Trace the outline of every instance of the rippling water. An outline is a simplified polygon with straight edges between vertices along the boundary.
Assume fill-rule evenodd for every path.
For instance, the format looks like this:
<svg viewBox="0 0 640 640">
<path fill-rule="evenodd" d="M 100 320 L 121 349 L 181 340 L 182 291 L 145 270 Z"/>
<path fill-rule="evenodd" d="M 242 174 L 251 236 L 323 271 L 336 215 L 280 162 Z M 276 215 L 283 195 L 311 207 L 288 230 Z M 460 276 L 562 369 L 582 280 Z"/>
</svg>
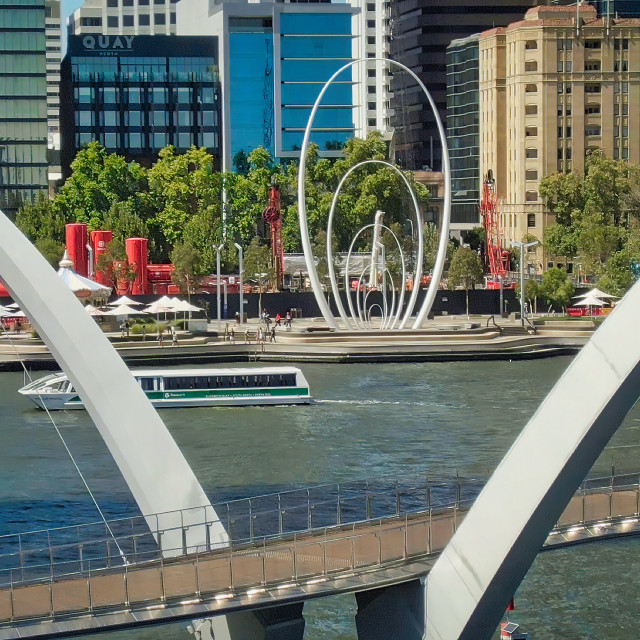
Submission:
<svg viewBox="0 0 640 640">
<path fill-rule="evenodd" d="M 501 458 L 570 360 L 562 358 L 538 361 L 375 365 L 303 365 L 317 403 L 312 406 L 165 410 L 162 416 L 205 489 L 216 501 L 283 489 L 295 485 L 428 472 L 434 475 L 466 474 L 485 477 Z M 640 542 L 631 540 L 596 544 L 539 555 L 516 597 L 516 617 L 534 638 L 637 638 L 635 593 L 640 585 L 633 568 Z M 0 386 L 0 534 L 96 520 L 98 516 L 45 413 L 33 409 L 15 391 L 22 383 L 22 375 L 1 373 Z M 111 517 L 136 513 L 136 508 L 107 450 L 85 412 L 59 412 L 53 415 L 105 512 Z M 305 604 L 306 640 L 354 640 L 355 601 L 352 596 L 341 596 Z M 596 465 L 607 472 L 613 463 L 620 469 L 635 470 L 640 467 L 637 446 L 640 412 L 635 408 Z M 181 624 L 105 635 L 114 639 L 191 638 Z M 535 468 L 521 470 L 535 476 Z"/>
</svg>

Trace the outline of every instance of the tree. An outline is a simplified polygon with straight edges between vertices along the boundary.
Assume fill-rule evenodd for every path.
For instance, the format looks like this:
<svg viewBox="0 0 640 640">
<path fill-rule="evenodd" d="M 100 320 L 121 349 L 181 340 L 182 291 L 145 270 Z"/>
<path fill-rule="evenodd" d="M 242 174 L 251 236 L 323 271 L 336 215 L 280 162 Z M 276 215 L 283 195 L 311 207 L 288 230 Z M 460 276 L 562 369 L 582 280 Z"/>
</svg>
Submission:
<svg viewBox="0 0 640 640">
<path fill-rule="evenodd" d="M 186 294 L 190 301 L 190 295 L 195 292 L 199 284 L 202 273 L 198 269 L 201 259 L 201 257 L 196 249 L 185 244 L 176 245 L 171 253 L 171 261 L 174 266 L 174 270 L 171 275 L 172 281 L 179 286 L 182 294 Z"/>
<path fill-rule="evenodd" d="M 99 255 L 96 264 L 96 269 L 104 274 L 114 287 L 118 282 L 126 282 L 128 287 L 134 281 L 137 276 L 136 272 L 128 265 L 124 239 L 115 236 L 112 241 L 107 244 L 104 252 Z"/>
<path fill-rule="evenodd" d="M 64 218 L 44 192 L 40 191 L 34 203 L 28 202 L 19 209 L 16 218 L 16 226 L 33 242 L 48 240 L 58 243 L 63 243 L 65 238 L 65 222 Z"/>
<path fill-rule="evenodd" d="M 272 284 L 275 279 L 275 270 L 273 266 L 271 252 L 270 248 L 262 243 L 260 237 L 254 237 L 245 252 L 243 257 L 244 281 L 253 281 L 258 284 L 259 292 L 259 301 L 260 313 L 262 310 L 262 294 L 270 281 Z"/>
<path fill-rule="evenodd" d="M 467 318 L 469 315 L 469 300 L 468 295 L 469 289 L 482 282 L 484 277 L 484 268 L 481 260 L 477 253 L 466 247 L 460 247 L 455 251 L 449 268 L 448 279 L 449 288 L 454 289 L 459 286 L 463 286 L 466 293 L 466 308 Z"/>
<path fill-rule="evenodd" d="M 60 261 L 63 256 L 65 249 L 65 245 L 50 238 L 42 238 L 35 241 L 35 246 L 51 266 L 55 269 L 57 269 Z"/>
<path fill-rule="evenodd" d="M 554 267 L 544 273 L 539 287 L 539 294 L 548 304 L 564 308 L 568 305 L 575 290 L 573 285 L 566 272 L 562 269 Z"/>
<path fill-rule="evenodd" d="M 484 250 L 485 236 L 485 228 L 481 226 L 462 232 L 462 242 L 469 245 L 472 250 L 483 254 Z"/>
</svg>

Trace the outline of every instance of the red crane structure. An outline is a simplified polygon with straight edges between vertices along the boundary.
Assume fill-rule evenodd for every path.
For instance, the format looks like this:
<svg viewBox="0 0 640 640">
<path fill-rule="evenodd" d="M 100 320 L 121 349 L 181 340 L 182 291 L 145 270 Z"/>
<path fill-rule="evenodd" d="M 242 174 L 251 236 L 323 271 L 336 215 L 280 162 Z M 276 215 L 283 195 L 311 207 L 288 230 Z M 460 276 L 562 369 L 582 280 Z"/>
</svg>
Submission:
<svg viewBox="0 0 640 640">
<path fill-rule="evenodd" d="M 273 183 L 270 189 L 269 204 L 265 209 L 263 213 L 263 219 L 270 225 L 271 237 L 271 249 L 276 278 L 276 285 L 278 289 L 282 288 L 283 277 L 284 273 L 284 254 L 282 238 L 281 192 L 277 184 Z"/>
<path fill-rule="evenodd" d="M 487 289 L 497 289 L 501 287 L 509 287 L 510 283 L 504 282 L 504 278 L 509 271 L 510 263 L 510 255 L 508 250 L 503 247 L 503 235 L 501 227 L 500 202 L 496 192 L 495 181 L 490 170 L 485 178 L 480 209 L 483 224 L 485 231 L 485 255 L 489 266 L 490 276 L 487 281 Z"/>
</svg>

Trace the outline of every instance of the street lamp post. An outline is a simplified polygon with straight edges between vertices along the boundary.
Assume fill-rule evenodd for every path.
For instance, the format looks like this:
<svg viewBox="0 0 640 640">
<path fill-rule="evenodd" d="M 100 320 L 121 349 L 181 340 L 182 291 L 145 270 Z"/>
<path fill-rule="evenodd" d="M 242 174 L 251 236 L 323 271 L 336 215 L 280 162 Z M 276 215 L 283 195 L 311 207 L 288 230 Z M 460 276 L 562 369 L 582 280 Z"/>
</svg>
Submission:
<svg viewBox="0 0 640 640">
<path fill-rule="evenodd" d="M 220 290 L 221 284 L 221 266 L 220 253 L 224 245 L 224 244 L 217 245 L 219 246 L 214 245 L 213 247 L 216 252 L 216 271 L 217 275 L 216 284 L 217 306 L 217 314 L 218 332 L 221 328 L 221 294 Z"/>
<path fill-rule="evenodd" d="M 240 294 L 239 303 L 239 307 L 240 321 L 241 325 L 244 321 L 243 308 L 243 250 L 241 245 L 237 243 L 233 243 L 238 250 L 239 256 L 239 296 Z"/>
<path fill-rule="evenodd" d="M 529 248 L 538 244 L 538 240 L 526 243 L 515 241 L 511 241 L 510 244 L 520 248 L 520 299 L 521 321 L 523 327 L 525 324 L 525 303 L 524 280 L 524 251 Z"/>
</svg>

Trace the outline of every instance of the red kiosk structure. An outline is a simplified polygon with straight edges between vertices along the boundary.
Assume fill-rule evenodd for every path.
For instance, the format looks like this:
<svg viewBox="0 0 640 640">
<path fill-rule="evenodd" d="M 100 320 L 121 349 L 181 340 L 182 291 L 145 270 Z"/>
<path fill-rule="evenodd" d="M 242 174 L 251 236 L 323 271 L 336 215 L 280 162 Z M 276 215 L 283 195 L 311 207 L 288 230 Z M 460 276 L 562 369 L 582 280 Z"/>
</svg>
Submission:
<svg viewBox="0 0 640 640">
<path fill-rule="evenodd" d="M 487 280 L 486 289 L 514 288 L 515 284 L 504 280 L 510 269 L 510 256 L 509 251 L 503 247 L 503 235 L 501 223 L 500 201 L 496 193 L 495 180 L 490 169 L 484 181 L 480 210 L 485 231 L 485 256 L 489 268 L 490 276 Z"/>
</svg>

